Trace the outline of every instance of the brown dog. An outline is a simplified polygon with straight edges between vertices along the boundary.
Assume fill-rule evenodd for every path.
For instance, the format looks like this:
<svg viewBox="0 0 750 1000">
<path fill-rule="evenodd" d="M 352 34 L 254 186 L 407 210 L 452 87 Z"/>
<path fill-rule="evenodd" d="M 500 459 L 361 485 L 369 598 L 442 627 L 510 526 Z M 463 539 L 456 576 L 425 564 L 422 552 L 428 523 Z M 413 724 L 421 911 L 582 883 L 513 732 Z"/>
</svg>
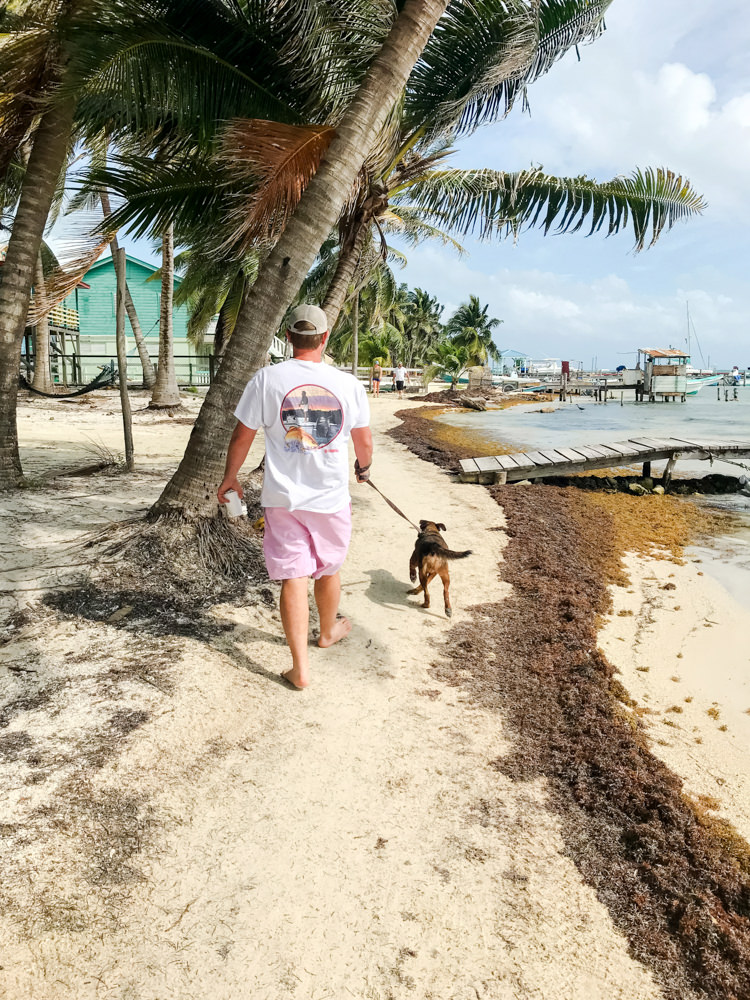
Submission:
<svg viewBox="0 0 750 1000">
<path fill-rule="evenodd" d="M 456 552 L 449 549 L 439 531 L 446 531 L 445 524 L 424 520 L 420 520 L 420 530 L 409 564 L 411 581 L 415 583 L 418 573 L 420 585 L 408 591 L 409 595 L 424 592 L 423 608 L 430 608 L 428 585 L 435 576 L 439 575 L 443 583 L 445 612 L 449 618 L 452 614 L 449 592 L 450 579 L 448 565 L 448 560 L 465 558 L 471 554 L 471 550 Z"/>
</svg>

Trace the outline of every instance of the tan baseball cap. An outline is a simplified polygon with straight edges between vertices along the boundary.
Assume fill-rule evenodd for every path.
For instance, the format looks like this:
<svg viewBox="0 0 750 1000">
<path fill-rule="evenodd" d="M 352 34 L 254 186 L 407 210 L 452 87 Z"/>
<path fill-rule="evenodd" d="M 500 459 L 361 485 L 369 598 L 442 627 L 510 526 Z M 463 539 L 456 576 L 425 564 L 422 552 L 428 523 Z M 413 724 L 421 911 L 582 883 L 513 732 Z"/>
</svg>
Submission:
<svg viewBox="0 0 750 1000">
<path fill-rule="evenodd" d="M 317 306 L 309 304 L 302 304 L 293 309 L 288 317 L 286 327 L 289 331 L 303 335 L 310 335 L 323 334 L 328 331 L 328 321 L 325 312 Z M 303 321 L 313 325 L 315 330 L 297 329 L 297 324 Z"/>
</svg>

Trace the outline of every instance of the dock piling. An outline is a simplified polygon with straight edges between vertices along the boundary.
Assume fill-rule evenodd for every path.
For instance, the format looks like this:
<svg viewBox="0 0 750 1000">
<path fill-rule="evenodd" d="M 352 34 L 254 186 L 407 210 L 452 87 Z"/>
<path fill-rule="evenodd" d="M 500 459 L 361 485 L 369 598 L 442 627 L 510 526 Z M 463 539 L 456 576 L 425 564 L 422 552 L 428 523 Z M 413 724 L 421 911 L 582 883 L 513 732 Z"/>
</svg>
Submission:
<svg viewBox="0 0 750 1000">
<path fill-rule="evenodd" d="M 662 478 L 662 485 L 665 491 L 668 492 L 673 472 L 673 470 L 677 460 L 680 456 L 680 452 L 676 452 L 671 455 L 667 462 Z"/>
</svg>

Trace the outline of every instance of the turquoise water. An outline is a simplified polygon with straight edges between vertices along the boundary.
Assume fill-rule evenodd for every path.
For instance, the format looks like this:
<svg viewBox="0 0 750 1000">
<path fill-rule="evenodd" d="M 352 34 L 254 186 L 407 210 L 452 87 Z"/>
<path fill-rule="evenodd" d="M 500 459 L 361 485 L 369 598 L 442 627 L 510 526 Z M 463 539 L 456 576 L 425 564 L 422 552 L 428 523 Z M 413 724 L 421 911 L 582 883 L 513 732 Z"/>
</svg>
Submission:
<svg viewBox="0 0 750 1000">
<path fill-rule="evenodd" d="M 436 419 L 469 432 L 473 431 L 519 451 L 613 442 L 635 437 L 662 437 L 735 439 L 750 442 L 750 386 L 738 388 L 736 402 L 730 389 L 730 402 L 724 402 L 724 386 L 719 400 L 715 388 L 707 387 L 683 403 L 641 403 L 612 401 L 597 403 L 587 398 L 564 404 L 539 402 L 498 411 L 459 413 L 448 412 Z M 696 548 L 693 554 L 703 557 L 706 570 L 745 606 L 750 606 L 750 498 L 736 494 L 710 497 L 697 501 L 735 514 L 736 533 L 717 539 L 711 548 Z M 725 462 L 677 461 L 675 476 L 700 476 L 712 472 L 738 476 L 750 471 Z M 666 463 L 654 462 L 651 469 L 656 477 Z M 750 467 L 750 457 L 738 460 Z M 554 412 L 538 412 L 553 406 Z"/>
<path fill-rule="evenodd" d="M 724 387 L 721 387 L 721 400 L 717 400 L 716 387 L 707 387 L 683 403 L 644 403 L 626 402 L 621 406 L 619 399 L 598 403 L 586 397 L 562 404 L 537 402 L 515 406 L 501 411 L 458 413 L 448 412 L 436 419 L 470 432 L 474 431 L 518 451 L 606 443 L 637 437 L 661 437 L 738 439 L 750 441 L 750 386 L 738 388 L 736 401 L 732 399 L 733 389 L 729 389 L 730 401 L 724 403 Z M 713 463 L 678 461 L 675 475 L 703 475 L 710 471 L 739 476 L 746 470 L 718 461 Z M 666 463 L 654 463 L 654 472 L 658 471 Z M 554 406 L 554 413 L 538 412 Z M 750 466 L 750 458 L 740 460 Z"/>
</svg>

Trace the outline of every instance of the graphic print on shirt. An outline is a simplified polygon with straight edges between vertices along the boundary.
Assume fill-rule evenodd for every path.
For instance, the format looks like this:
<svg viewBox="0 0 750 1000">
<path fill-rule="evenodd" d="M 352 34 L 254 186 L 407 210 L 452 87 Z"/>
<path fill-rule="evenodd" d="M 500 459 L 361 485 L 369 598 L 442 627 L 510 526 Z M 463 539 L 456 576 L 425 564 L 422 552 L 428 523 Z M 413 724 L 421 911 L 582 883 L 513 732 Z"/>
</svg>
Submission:
<svg viewBox="0 0 750 1000">
<path fill-rule="evenodd" d="M 285 431 L 284 450 L 288 452 L 307 452 L 327 447 L 339 434 L 343 425 L 343 409 L 341 403 L 331 391 L 319 385 L 307 384 L 292 389 L 285 397 L 281 406 L 281 421 Z"/>
</svg>

